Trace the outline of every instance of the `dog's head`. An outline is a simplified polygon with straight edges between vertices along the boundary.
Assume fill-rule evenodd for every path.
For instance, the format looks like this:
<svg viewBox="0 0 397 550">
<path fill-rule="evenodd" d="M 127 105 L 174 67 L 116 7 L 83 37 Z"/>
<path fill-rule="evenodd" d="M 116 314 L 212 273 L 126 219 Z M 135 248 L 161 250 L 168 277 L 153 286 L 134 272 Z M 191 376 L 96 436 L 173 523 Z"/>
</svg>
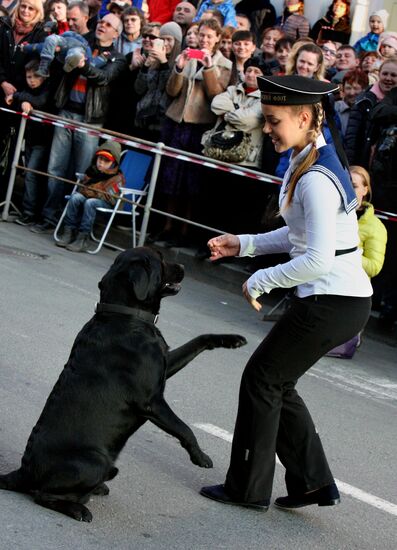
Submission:
<svg viewBox="0 0 397 550">
<path fill-rule="evenodd" d="M 156 313 L 159 311 L 160 302 L 163 297 L 177 294 L 181 288 L 180 284 L 184 276 L 184 267 L 179 264 L 166 262 L 158 251 L 145 247 L 139 247 L 127 250 L 118 255 L 113 264 L 98 284 L 100 291 L 100 301 L 106 303 L 137 307 Z"/>
</svg>

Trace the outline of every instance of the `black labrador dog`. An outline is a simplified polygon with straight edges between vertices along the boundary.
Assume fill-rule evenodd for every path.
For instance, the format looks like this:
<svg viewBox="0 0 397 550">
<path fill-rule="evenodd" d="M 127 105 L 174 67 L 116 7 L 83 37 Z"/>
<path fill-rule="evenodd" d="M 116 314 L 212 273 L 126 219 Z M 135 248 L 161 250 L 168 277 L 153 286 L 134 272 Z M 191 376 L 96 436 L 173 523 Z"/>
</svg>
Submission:
<svg viewBox="0 0 397 550">
<path fill-rule="evenodd" d="M 92 521 L 92 514 L 85 505 L 92 494 L 107 494 L 109 490 L 105 482 L 115 477 L 118 472 L 115 461 L 130 436 L 148 420 L 178 439 L 189 454 L 193 463 L 204 468 L 212 468 L 212 461 L 200 448 L 192 431 L 171 409 L 163 397 L 166 379 L 174 375 L 201 352 L 219 347 L 238 348 L 246 343 L 245 337 L 237 335 L 207 334 L 199 336 L 171 352 L 155 323 L 163 297 L 177 294 L 184 275 L 183 265 L 164 261 L 160 253 L 149 248 L 142 247 L 128 250 L 120 254 L 100 282 L 100 302 L 92 319 L 82 328 L 73 345 L 69 359 L 48 398 L 40 417 L 29 438 L 19 469 L 0 477 L 0 488 L 32 494 L 36 503 L 81 521 Z"/>
</svg>

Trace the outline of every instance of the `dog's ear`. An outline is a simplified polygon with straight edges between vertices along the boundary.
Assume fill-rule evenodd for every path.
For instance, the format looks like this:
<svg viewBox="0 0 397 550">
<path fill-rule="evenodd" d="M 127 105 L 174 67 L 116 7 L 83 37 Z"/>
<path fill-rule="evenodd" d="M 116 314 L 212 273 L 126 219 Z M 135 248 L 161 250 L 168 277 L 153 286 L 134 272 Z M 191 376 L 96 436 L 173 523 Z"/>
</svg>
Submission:
<svg viewBox="0 0 397 550">
<path fill-rule="evenodd" d="M 133 290 L 136 297 L 139 301 L 143 301 L 147 299 L 150 292 L 151 287 L 150 266 L 148 261 L 144 260 L 145 261 L 139 260 L 140 261 L 134 262 L 130 265 L 128 277 L 129 283 L 133 286 Z"/>
</svg>

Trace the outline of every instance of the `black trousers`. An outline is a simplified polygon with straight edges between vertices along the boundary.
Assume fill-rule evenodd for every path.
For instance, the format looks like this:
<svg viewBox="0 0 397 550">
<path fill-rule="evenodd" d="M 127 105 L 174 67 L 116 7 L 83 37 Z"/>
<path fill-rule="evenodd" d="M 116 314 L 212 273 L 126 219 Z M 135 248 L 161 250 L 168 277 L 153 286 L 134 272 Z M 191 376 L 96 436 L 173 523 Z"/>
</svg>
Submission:
<svg viewBox="0 0 397 550">
<path fill-rule="evenodd" d="M 370 314 L 371 298 L 350 297 L 331 295 L 318 295 L 305 298 L 293 298 L 291 306 L 252 355 L 243 373 L 240 389 L 238 411 L 233 440 L 230 466 L 226 477 L 225 488 L 232 497 L 247 502 L 254 502 L 271 497 L 276 452 L 286 471 L 287 494 L 299 494 L 319 488 L 332 482 L 333 478 L 320 439 L 308 410 L 295 389 L 296 382 L 312 365 L 329 351 L 353 337 L 364 327 Z"/>
</svg>

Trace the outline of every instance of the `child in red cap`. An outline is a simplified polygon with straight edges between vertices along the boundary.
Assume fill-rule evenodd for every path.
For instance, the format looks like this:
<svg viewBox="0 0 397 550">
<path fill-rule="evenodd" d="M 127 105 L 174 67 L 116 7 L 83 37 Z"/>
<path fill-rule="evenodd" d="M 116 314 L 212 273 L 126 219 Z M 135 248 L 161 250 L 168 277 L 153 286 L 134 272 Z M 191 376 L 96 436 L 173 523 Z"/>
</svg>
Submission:
<svg viewBox="0 0 397 550">
<path fill-rule="evenodd" d="M 72 194 L 69 200 L 64 220 L 64 233 L 56 245 L 74 252 L 85 252 L 88 248 L 90 234 L 95 218 L 97 207 L 109 207 L 113 206 L 120 191 L 120 186 L 124 186 L 125 180 L 119 166 L 120 162 L 121 148 L 119 142 L 108 141 L 98 147 L 93 157 L 92 163 L 86 172 L 83 181 L 84 187 L 80 187 L 78 191 Z"/>
</svg>

